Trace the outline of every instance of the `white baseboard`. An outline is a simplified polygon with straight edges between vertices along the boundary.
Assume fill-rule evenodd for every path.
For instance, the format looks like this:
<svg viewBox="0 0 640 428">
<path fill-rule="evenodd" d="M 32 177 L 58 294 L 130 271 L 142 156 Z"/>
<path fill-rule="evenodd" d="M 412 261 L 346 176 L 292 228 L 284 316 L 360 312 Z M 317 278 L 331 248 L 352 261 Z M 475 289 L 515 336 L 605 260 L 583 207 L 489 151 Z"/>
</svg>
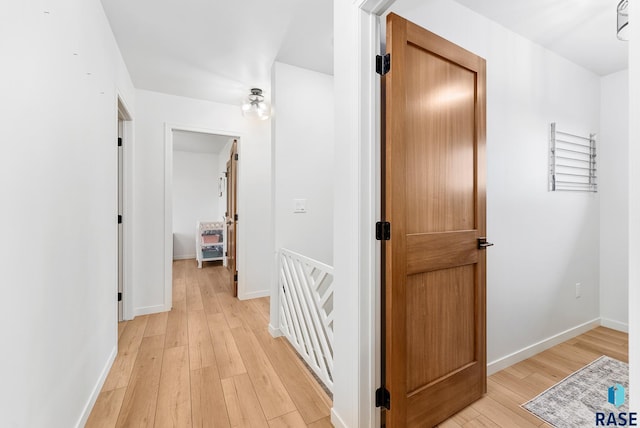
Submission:
<svg viewBox="0 0 640 428">
<path fill-rule="evenodd" d="M 283 336 L 283 333 L 280 328 L 276 328 L 269 324 L 268 329 L 271 336 L 275 338 L 278 337 Z"/>
<path fill-rule="evenodd" d="M 247 293 L 239 293 L 238 295 L 238 299 L 241 300 L 246 300 L 265 297 L 270 297 L 271 293 L 270 294 L 270 290 L 261 290 L 263 291 L 258 291 Z"/>
<path fill-rule="evenodd" d="M 487 364 L 487 376 L 491 375 L 512 365 L 531 357 L 552 347 L 588 331 L 601 325 L 600 317 L 587 322 L 545 339 L 506 356 L 498 359 Z"/>
<path fill-rule="evenodd" d="M 166 312 L 167 310 L 164 305 L 153 305 L 155 306 L 151 306 L 134 308 L 134 316 L 138 316 L 145 315 L 162 312 Z"/>
<path fill-rule="evenodd" d="M 346 424 L 335 411 L 333 407 L 331 410 L 331 422 L 335 428 L 349 428 Z"/>
<path fill-rule="evenodd" d="M 76 425 L 76 428 L 81 428 L 85 426 L 102 388 L 117 355 L 117 344 L 113 349 L 97 381 L 85 406 Z"/>
<path fill-rule="evenodd" d="M 629 331 L 629 327 L 628 323 L 624 323 L 619 321 L 614 320 L 605 318 L 601 318 L 601 325 L 605 327 L 609 328 L 622 332 L 628 333 Z"/>
<path fill-rule="evenodd" d="M 194 252 L 193 254 L 183 255 L 175 255 L 173 256 L 173 260 L 179 260 L 196 259 L 196 255 Z"/>
</svg>

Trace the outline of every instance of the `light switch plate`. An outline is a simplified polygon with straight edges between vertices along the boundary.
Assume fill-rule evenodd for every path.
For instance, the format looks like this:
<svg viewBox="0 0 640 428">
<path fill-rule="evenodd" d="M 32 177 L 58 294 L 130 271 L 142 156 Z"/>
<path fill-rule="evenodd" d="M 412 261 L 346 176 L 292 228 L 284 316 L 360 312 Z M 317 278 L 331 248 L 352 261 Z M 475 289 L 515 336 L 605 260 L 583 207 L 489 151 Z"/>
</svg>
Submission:
<svg viewBox="0 0 640 428">
<path fill-rule="evenodd" d="M 306 213 L 307 211 L 306 204 L 307 200 L 305 199 L 294 199 L 294 213 Z"/>
</svg>

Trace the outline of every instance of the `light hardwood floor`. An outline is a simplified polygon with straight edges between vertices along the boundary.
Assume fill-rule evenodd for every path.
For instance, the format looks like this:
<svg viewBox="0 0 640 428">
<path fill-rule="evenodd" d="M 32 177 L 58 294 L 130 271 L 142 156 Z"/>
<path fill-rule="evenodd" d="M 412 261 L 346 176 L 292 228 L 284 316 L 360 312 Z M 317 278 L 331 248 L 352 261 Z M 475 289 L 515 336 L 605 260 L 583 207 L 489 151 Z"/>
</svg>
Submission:
<svg viewBox="0 0 640 428">
<path fill-rule="evenodd" d="M 208 265 L 198 270 L 194 260 L 174 262 L 174 309 L 169 312 L 140 317 L 119 324 L 119 352 L 87 423 L 86 427 L 294 427 L 331 428 L 329 415 L 331 402 L 283 338 L 273 339 L 267 331 L 269 304 L 267 298 L 240 302 L 231 296 L 226 268 Z M 626 334 L 600 327 L 488 377 L 488 393 L 483 398 L 440 425 L 441 428 L 510 427 L 548 427 L 544 423 L 522 409 L 520 405 L 603 354 L 628 363 L 628 343 Z"/>
<path fill-rule="evenodd" d="M 140 317 L 119 324 L 119 352 L 90 416 L 87 427 L 268 427 L 322 428 L 332 426 L 329 420 L 331 401 L 310 374 L 283 338 L 273 339 L 268 332 L 269 306 L 268 298 L 240 301 L 232 297 L 226 268 L 209 264 L 198 270 L 194 259 L 174 262 L 173 311 Z"/>
<path fill-rule="evenodd" d="M 519 406 L 528 401 L 574 372 L 601 356 L 606 355 L 628 363 L 628 339 L 627 334 L 603 327 L 599 327 L 547 350 L 488 377 L 488 393 L 481 399 L 440 425 L 441 428 L 510 427 L 526 428 L 551 427 Z"/>
</svg>

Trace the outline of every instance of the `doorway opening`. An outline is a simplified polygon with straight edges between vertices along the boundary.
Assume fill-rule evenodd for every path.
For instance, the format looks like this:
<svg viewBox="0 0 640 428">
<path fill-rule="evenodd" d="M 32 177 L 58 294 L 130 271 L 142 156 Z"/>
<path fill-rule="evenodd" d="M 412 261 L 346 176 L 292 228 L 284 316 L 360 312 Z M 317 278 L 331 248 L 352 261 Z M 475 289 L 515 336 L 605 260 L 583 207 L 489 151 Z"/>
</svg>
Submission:
<svg viewBox="0 0 640 428">
<path fill-rule="evenodd" d="M 232 131 L 220 131 L 166 124 L 165 201 L 165 310 L 172 309 L 173 267 L 174 260 L 194 259 L 200 268 L 215 262 L 234 271 L 229 273 L 231 288 L 237 296 L 236 278 L 236 236 L 237 214 L 235 209 L 237 197 L 229 198 L 230 173 L 229 168 L 233 168 L 233 177 L 237 177 L 237 155 L 240 139 L 239 134 Z M 232 190 L 234 195 L 238 185 L 233 185 Z M 233 157 L 234 163 L 228 165 Z M 229 211 L 232 204 L 233 212 Z"/>
</svg>

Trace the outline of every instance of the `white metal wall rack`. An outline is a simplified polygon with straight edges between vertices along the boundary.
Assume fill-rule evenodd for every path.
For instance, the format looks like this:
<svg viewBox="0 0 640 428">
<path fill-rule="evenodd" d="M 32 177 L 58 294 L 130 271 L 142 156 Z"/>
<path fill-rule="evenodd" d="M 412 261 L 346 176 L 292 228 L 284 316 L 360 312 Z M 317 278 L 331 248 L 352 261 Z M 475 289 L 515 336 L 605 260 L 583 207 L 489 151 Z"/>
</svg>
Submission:
<svg viewBox="0 0 640 428">
<path fill-rule="evenodd" d="M 596 134 L 591 134 L 587 137 L 577 135 L 557 130 L 556 123 L 550 123 L 549 188 L 553 191 L 572 191 L 597 192 L 596 147 Z"/>
</svg>

